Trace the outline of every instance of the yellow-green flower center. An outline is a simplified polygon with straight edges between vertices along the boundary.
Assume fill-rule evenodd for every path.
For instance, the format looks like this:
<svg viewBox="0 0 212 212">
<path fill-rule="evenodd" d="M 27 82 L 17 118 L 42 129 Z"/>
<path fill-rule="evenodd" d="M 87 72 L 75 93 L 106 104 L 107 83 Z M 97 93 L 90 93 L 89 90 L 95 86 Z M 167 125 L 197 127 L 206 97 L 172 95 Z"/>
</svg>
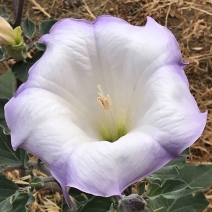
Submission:
<svg viewBox="0 0 212 212">
<path fill-rule="evenodd" d="M 106 126 L 101 128 L 100 130 L 100 134 L 103 140 L 109 141 L 110 142 L 114 142 L 120 138 L 121 137 L 127 134 L 127 128 L 123 123 L 122 125 L 118 125 L 116 129 L 114 129 L 118 131 L 114 134 L 114 133 L 115 132 L 111 131 L 111 127 L 107 125 Z"/>
<path fill-rule="evenodd" d="M 101 89 L 101 85 L 97 85 L 98 90 L 99 88 L 99 94 L 98 92 L 99 97 L 97 99 L 98 102 L 104 111 L 105 120 L 104 121 L 105 124 L 100 127 L 100 134 L 103 140 L 110 141 L 108 142 L 113 142 L 117 140 L 121 137 L 127 134 L 127 127 L 125 122 L 120 119 L 114 118 L 114 116 L 112 112 L 112 102 L 110 96 L 107 94 L 105 97 Z"/>
</svg>

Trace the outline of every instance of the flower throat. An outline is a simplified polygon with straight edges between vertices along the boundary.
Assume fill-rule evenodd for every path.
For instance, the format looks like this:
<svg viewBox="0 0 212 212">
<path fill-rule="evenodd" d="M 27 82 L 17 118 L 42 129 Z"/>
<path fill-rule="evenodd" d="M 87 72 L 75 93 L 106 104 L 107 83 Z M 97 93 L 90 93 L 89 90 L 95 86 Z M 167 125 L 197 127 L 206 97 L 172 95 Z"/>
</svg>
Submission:
<svg viewBox="0 0 212 212">
<path fill-rule="evenodd" d="M 99 91 L 97 100 L 99 104 L 102 108 L 104 110 L 105 124 L 102 124 L 101 128 L 100 129 L 100 134 L 103 139 L 110 142 L 113 142 L 117 140 L 121 137 L 125 135 L 126 135 L 127 131 L 125 123 L 117 119 L 118 118 L 114 116 L 112 109 L 112 102 L 110 96 L 107 94 L 105 97 L 103 93 L 100 85 L 97 85 L 97 87 Z"/>
</svg>

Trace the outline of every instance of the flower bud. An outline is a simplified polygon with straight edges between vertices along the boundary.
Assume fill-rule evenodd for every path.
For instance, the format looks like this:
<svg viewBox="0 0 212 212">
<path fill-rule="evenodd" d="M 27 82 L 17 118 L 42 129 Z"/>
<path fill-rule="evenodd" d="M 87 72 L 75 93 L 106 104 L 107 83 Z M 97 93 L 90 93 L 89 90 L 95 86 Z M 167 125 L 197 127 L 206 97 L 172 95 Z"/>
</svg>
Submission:
<svg viewBox="0 0 212 212">
<path fill-rule="evenodd" d="M 12 57 L 17 60 L 22 60 L 26 58 L 27 54 L 26 50 L 26 46 L 21 35 L 22 33 L 20 26 L 19 26 L 14 29 L 10 26 L 10 25 L 4 18 L 0 17 L 0 45 L 4 45 L 5 48 L 8 54 Z"/>
</svg>

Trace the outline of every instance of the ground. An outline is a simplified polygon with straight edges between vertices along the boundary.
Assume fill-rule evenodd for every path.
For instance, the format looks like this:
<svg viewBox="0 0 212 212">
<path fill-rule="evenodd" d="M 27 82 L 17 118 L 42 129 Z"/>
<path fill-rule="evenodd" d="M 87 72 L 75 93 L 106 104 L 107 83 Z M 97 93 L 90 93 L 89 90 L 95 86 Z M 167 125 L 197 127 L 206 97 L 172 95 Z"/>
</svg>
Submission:
<svg viewBox="0 0 212 212">
<path fill-rule="evenodd" d="M 202 112 L 208 110 L 208 119 L 206 127 L 203 134 L 191 148 L 191 154 L 188 162 L 197 164 L 198 163 L 212 163 L 212 54 L 211 50 L 212 46 L 212 0 L 147 0 L 96 0 L 25 0 L 24 16 L 28 15 L 37 25 L 37 28 L 42 20 L 52 17 L 59 19 L 66 17 L 79 18 L 83 18 L 91 21 L 102 14 L 108 14 L 122 18 L 134 25 L 140 26 L 145 24 L 146 20 L 146 16 L 150 16 L 162 25 L 168 27 L 176 37 L 181 49 L 184 61 L 188 61 L 189 65 L 184 69 L 190 82 L 190 88 L 198 103 Z M 6 62 L 0 64 L 0 73 L 4 72 L 10 64 Z M 5 5 L 10 9 L 12 8 L 10 1 L 6 0 L 0 0 L 0 4 Z M 212 201 L 212 190 L 207 191 L 207 197 Z M 210 205 L 206 211 L 212 211 L 212 207 Z"/>
</svg>

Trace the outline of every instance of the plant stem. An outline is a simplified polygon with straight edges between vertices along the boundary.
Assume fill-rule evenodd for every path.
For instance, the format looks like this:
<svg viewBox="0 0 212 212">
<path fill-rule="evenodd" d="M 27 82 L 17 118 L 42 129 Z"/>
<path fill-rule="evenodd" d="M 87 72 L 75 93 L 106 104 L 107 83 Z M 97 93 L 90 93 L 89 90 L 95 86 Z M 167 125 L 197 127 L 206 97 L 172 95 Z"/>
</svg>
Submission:
<svg viewBox="0 0 212 212">
<path fill-rule="evenodd" d="M 4 168 L 2 172 L 8 171 L 19 170 L 24 169 L 23 165 L 18 165 L 16 166 L 9 166 L 5 168 Z"/>
<path fill-rule="evenodd" d="M 51 176 L 52 177 L 45 177 L 41 178 L 44 182 L 44 186 L 36 186 L 35 189 L 38 190 L 42 189 L 43 190 L 47 190 L 51 192 L 59 192 L 61 194 L 63 193 L 61 188 L 57 181 Z"/>
<path fill-rule="evenodd" d="M 13 10 L 14 16 L 14 20 L 16 20 L 17 15 L 17 11 L 16 0 L 12 0 Z"/>
<path fill-rule="evenodd" d="M 33 166 L 48 176 L 52 176 L 51 175 L 49 168 L 44 164 L 46 163 L 44 163 L 39 159 L 36 165 L 37 166 Z"/>
<path fill-rule="evenodd" d="M 52 182 L 56 182 L 55 178 L 52 176 L 50 176 L 46 177 L 40 178 L 43 179 L 44 183 Z"/>
<path fill-rule="evenodd" d="M 19 0 L 18 6 L 17 13 L 15 17 L 15 23 L 13 24 L 13 28 L 17 28 L 16 27 L 21 25 L 22 16 L 23 12 L 24 0 Z M 14 14 L 16 13 L 14 10 Z M 15 0 L 12 1 L 15 2 Z M 12 8 L 14 9 L 14 7 Z M 14 6 L 14 3 L 13 4 Z"/>
<path fill-rule="evenodd" d="M 45 165 L 46 164 L 40 161 L 36 162 L 28 162 L 27 165 L 30 166 L 28 165 L 33 165 L 35 169 L 41 170 L 40 171 L 48 176 L 51 176 L 51 174 L 48 167 Z M 16 166 L 10 166 L 4 167 L 2 172 L 6 171 L 21 170 L 25 170 L 26 168 L 22 165 L 18 165 Z"/>
</svg>

